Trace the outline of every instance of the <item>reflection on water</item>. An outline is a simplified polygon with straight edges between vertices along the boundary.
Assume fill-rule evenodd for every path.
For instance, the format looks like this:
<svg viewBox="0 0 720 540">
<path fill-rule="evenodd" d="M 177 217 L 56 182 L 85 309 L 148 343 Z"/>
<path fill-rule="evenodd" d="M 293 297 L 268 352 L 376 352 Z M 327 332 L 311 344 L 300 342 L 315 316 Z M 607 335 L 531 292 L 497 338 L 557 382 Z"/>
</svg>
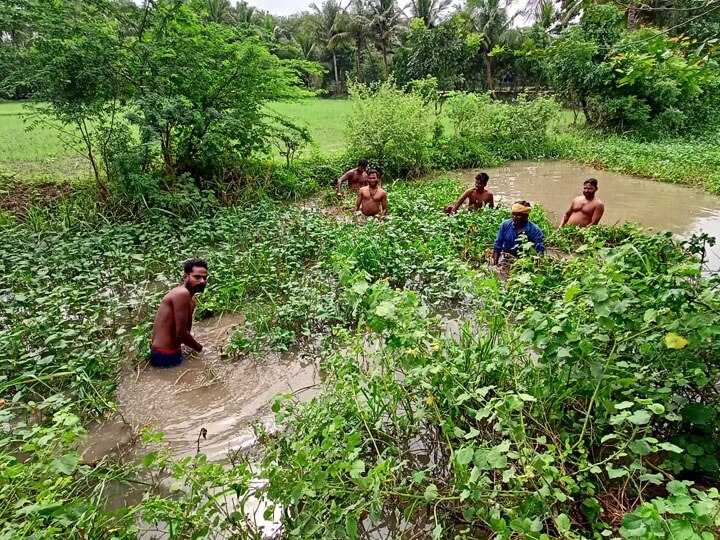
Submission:
<svg viewBox="0 0 720 540">
<path fill-rule="evenodd" d="M 644 179 L 608 171 L 603 171 L 572 162 L 554 161 L 517 161 L 498 168 L 484 169 L 491 177 L 487 188 L 494 193 L 496 202 L 501 201 L 507 204 L 521 198 L 543 206 L 548 212 L 550 218 L 558 224 L 574 196 L 582 195 L 582 182 L 589 178 L 596 178 L 599 183 L 598 197 L 605 203 L 605 212 L 601 224 L 612 225 L 630 221 L 655 230 L 669 230 L 683 237 L 688 237 L 695 233 L 705 232 L 714 237 L 720 238 L 720 197 L 692 188 Z M 720 267 L 720 246 L 716 245 L 708 256 L 708 268 L 716 270 Z M 477 169 L 457 173 L 464 183 L 472 186 Z"/>
<path fill-rule="evenodd" d="M 201 451 L 214 461 L 225 459 L 229 450 L 247 449 L 256 444 L 252 424 L 259 421 L 272 428 L 271 398 L 279 393 L 302 391 L 300 398 L 307 398 L 312 395 L 313 387 L 319 379 L 313 362 L 301 357 L 297 351 L 270 355 L 263 359 L 242 358 L 235 360 L 220 357 L 220 352 L 227 343 L 235 328 L 243 322 L 242 317 L 225 315 L 196 323 L 192 332 L 201 343 L 207 344 L 202 355 L 187 357 L 179 367 L 170 369 L 147 367 L 139 372 L 127 368 L 121 375 L 116 397 L 118 408 L 127 421 L 136 426 L 150 425 L 162 432 L 178 457 L 196 454 L 198 436 L 201 428 L 207 428 L 207 439 L 201 441 Z M 118 443 L 130 437 L 130 431 L 119 418 L 90 430 L 90 442 L 84 453 L 86 461 L 91 461 L 117 449 Z"/>
</svg>

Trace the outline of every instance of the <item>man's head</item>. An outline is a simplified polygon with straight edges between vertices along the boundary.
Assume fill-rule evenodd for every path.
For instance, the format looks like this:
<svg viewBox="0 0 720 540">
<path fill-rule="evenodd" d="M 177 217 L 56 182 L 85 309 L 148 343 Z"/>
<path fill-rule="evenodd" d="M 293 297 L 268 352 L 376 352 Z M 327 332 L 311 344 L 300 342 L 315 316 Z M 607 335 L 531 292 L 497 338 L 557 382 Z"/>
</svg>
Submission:
<svg viewBox="0 0 720 540">
<path fill-rule="evenodd" d="M 368 166 L 368 160 L 363 158 L 359 160 L 357 166 L 357 170 L 362 173 L 366 171 Z"/>
<path fill-rule="evenodd" d="M 208 266 L 207 262 L 201 259 L 191 259 L 186 262 L 184 266 L 184 286 L 189 290 L 191 294 L 199 293 L 204 291 L 208 278 Z"/>
<path fill-rule="evenodd" d="M 374 169 L 370 169 L 368 172 L 368 185 L 373 188 L 377 186 L 379 181 L 379 174 L 378 170 Z"/>
<path fill-rule="evenodd" d="M 598 189 L 598 182 L 595 178 L 590 178 L 584 182 L 583 187 L 583 195 L 587 198 L 585 199 L 590 199 L 594 198 L 595 194 Z"/>
<path fill-rule="evenodd" d="M 484 172 L 480 172 L 482 173 L 477 174 L 475 178 L 475 187 L 478 191 L 482 191 L 486 186 L 489 180 L 489 176 Z"/>
<path fill-rule="evenodd" d="M 522 200 L 514 202 L 511 209 L 513 222 L 517 225 L 523 226 L 528 222 L 531 209 L 531 205 L 528 201 Z"/>
</svg>

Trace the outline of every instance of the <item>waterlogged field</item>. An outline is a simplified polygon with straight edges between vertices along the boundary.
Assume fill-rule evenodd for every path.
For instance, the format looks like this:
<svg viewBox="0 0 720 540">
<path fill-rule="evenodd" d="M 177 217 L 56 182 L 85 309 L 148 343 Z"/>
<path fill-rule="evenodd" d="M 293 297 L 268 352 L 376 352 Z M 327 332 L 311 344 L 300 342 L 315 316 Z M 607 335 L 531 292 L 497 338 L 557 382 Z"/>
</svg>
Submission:
<svg viewBox="0 0 720 540">
<path fill-rule="evenodd" d="M 445 216 L 441 208 L 463 190 L 457 181 L 389 185 L 390 217 L 382 224 L 357 225 L 342 216 L 349 206 L 304 208 L 267 203 L 183 222 L 157 218 L 139 225 L 118 223 L 97 230 L 32 233 L 21 226 L 4 228 L 5 255 L 0 263 L 0 464 L 0 534 L 9 539 L 53 536 L 134 538 L 140 524 L 170 538 L 262 538 L 261 526 L 245 517 L 261 498 L 265 522 L 295 538 L 374 538 L 372 530 L 384 530 L 386 537 L 485 538 L 716 538 L 720 530 L 718 415 L 720 278 L 703 275 L 692 257 L 702 247 L 695 241 L 682 246 L 667 235 L 646 236 L 631 227 L 554 231 L 541 211 L 531 216 L 547 234 L 548 245 L 571 256 L 521 259 L 503 282 L 486 265 L 487 253 L 507 209 Z M 195 255 L 209 260 L 212 283 L 198 301 L 197 318 L 231 312 L 244 316 L 225 351 L 229 362 L 318 341 L 324 376 L 318 396 L 304 404 L 288 393 L 272 402 L 280 431 L 259 433 L 254 453 L 211 464 L 203 454 L 178 460 L 158 446 L 139 461 L 123 465 L 106 458 L 84 461 L 78 450 L 87 420 L 112 413 L 115 376 L 123 363 L 143 360 L 153 312 L 162 294 L 179 280 L 180 262 Z M 146 491 L 142 501 L 109 506 L 106 501 L 119 485 Z M 460 311 L 467 322 L 448 333 L 444 320 Z M 145 433 L 142 440 L 157 444 L 162 436 Z M 156 488 L 171 485 L 172 496 Z"/>
</svg>

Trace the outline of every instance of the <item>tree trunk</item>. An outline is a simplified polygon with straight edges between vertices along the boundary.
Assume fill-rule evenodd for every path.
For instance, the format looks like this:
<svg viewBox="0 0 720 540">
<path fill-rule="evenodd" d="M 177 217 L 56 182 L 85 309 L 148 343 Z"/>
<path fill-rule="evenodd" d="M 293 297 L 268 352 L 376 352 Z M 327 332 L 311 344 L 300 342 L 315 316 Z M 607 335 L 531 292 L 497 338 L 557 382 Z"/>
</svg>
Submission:
<svg viewBox="0 0 720 540">
<path fill-rule="evenodd" d="M 361 53 L 361 43 L 356 39 L 356 52 L 355 56 L 356 66 L 356 75 L 358 81 L 362 81 L 361 62 L 362 62 Z"/>
<path fill-rule="evenodd" d="M 386 78 L 389 74 L 389 67 L 387 55 L 387 47 L 385 43 L 382 43 L 381 46 L 382 55 L 385 69 L 385 72 Z"/>
<path fill-rule="evenodd" d="M 632 32 L 637 28 L 639 20 L 640 12 L 640 8 L 637 6 L 629 6 L 627 14 L 627 28 L 628 32 Z"/>
<path fill-rule="evenodd" d="M 340 92 L 340 82 L 338 69 L 337 58 L 336 52 L 333 50 L 333 60 L 334 68 L 335 82 L 336 86 L 335 89 L 335 93 L 337 96 Z"/>
<path fill-rule="evenodd" d="M 488 88 L 491 92 L 491 96 L 495 99 L 496 97 L 493 85 L 491 58 L 490 56 L 487 56 L 487 80 Z"/>
</svg>

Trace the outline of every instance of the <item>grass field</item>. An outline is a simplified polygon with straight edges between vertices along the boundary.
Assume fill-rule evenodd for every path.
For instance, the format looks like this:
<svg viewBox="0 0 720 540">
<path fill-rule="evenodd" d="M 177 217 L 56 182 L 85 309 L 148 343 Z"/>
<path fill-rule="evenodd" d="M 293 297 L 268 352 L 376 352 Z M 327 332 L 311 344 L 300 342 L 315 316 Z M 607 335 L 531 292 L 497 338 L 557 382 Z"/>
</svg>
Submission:
<svg viewBox="0 0 720 540">
<path fill-rule="evenodd" d="M 42 126 L 29 130 L 32 120 L 30 112 L 24 104 L 13 102 L 1 102 L 0 107 L 0 183 L 20 181 L 61 183 L 90 177 L 89 165 L 83 156 L 63 141 L 68 139 L 60 130 Z M 289 117 L 300 125 L 309 129 L 314 142 L 310 149 L 323 153 L 331 153 L 343 150 L 345 142 L 344 133 L 345 118 L 350 110 L 350 103 L 346 100 L 310 99 L 292 103 L 275 103 L 268 107 L 269 112 Z"/>
</svg>

